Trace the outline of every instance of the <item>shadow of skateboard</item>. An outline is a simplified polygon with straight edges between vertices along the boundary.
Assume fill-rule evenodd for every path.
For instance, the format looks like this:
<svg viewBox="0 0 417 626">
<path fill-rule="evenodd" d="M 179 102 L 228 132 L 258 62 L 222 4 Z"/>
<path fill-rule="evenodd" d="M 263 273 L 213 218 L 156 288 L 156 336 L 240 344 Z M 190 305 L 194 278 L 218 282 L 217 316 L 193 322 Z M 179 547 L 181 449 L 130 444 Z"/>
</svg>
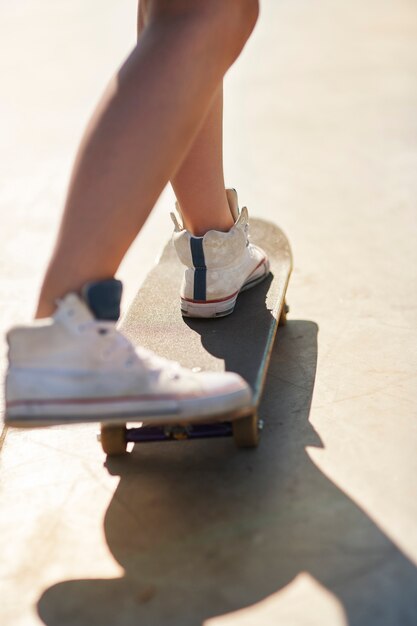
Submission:
<svg viewBox="0 0 417 626">
<path fill-rule="evenodd" d="M 110 553 L 123 570 L 118 578 L 63 579 L 42 592 L 37 605 L 39 617 L 46 626 L 89 626 L 96 623 L 102 626 L 172 626 L 199 626 L 210 623 L 210 618 L 229 614 L 247 607 L 261 611 L 265 600 L 272 600 L 269 623 L 290 624 L 288 613 L 282 621 L 280 593 L 305 571 L 339 603 L 343 615 L 338 623 L 348 626 L 414 626 L 417 622 L 417 569 L 409 556 L 358 503 L 315 464 L 307 449 L 324 446 L 309 419 L 317 365 L 317 324 L 303 320 L 292 320 L 279 332 L 279 344 L 274 347 L 260 410 L 265 420 L 264 436 L 259 448 L 244 454 L 230 454 L 229 440 L 218 440 L 216 447 L 203 440 L 179 446 L 174 443 L 155 443 L 152 447 L 136 445 L 127 459 L 110 458 L 105 462 L 109 473 L 120 478 L 103 521 L 103 533 Z M 312 615 L 311 623 L 324 623 L 322 615 L 301 595 L 306 617 Z M 235 623 L 264 623 L 256 611 L 251 622 L 238 615 L 230 617 Z"/>
</svg>

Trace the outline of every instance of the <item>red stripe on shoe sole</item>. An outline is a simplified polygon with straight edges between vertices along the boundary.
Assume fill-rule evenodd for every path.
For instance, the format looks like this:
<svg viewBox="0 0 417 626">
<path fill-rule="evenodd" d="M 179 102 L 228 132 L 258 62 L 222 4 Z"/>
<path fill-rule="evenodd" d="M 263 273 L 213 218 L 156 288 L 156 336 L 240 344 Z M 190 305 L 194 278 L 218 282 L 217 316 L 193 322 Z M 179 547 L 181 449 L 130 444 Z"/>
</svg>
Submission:
<svg viewBox="0 0 417 626">
<path fill-rule="evenodd" d="M 182 296 L 182 300 L 187 302 L 199 304 L 212 304 L 217 303 L 224 302 L 236 296 L 239 292 L 240 291 L 236 291 L 236 292 L 226 297 L 221 299 L 207 300 L 195 300 L 183 297 Z"/>
<path fill-rule="evenodd" d="M 34 404 L 39 405 L 56 405 L 80 404 L 82 405 L 98 403 L 107 403 L 128 402 L 157 400 L 164 401 L 202 397 L 208 398 L 213 396 L 202 395 L 198 392 L 179 395 L 177 394 L 158 395 L 148 394 L 136 396 L 105 397 L 87 398 L 57 398 L 55 399 L 47 398 L 24 400 L 18 400 L 6 402 L 6 408 L 10 408 L 22 405 Z M 230 385 L 222 390 L 222 394 L 215 394 L 215 396 L 222 395 L 228 392 L 241 390 L 243 388 Z"/>
</svg>

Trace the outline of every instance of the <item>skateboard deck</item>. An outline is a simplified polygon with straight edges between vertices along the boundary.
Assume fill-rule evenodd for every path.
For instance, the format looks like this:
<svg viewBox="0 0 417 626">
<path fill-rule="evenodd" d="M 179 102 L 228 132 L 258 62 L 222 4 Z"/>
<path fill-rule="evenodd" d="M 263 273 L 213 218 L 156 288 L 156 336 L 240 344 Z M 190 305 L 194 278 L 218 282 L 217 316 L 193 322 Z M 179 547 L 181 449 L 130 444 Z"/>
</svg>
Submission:
<svg viewBox="0 0 417 626">
<path fill-rule="evenodd" d="M 287 309 L 285 297 L 292 266 L 291 250 L 286 236 L 275 224 L 259 219 L 252 219 L 250 229 L 251 242 L 258 243 L 266 252 L 270 261 L 270 275 L 260 284 L 239 294 L 234 312 L 226 317 L 205 319 L 182 317 L 180 309 L 180 286 L 184 269 L 177 257 L 172 241 L 166 245 L 155 267 L 151 270 L 123 319 L 119 327 L 134 343 L 151 350 L 160 356 L 179 362 L 183 366 L 191 369 L 213 371 L 233 371 L 241 375 L 251 387 L 253 395 L 253 406 L 243 416 L 238 414 L 219 415 L 215 423 L 203 424 L 197 420 L 175 425 L 143 421 L 141 425 L 132 428 L 122 424 L 101 424 L 101 441 L 103 449 L 109 456 L 125 452 L 128 442 L 139 442 L 212 437 L 233 435 L 237 447 L 253 447 L 257 445 L 262 422 L 258 417 L 257 412 L 269 363 L 270 356 L 278 326 L 285 324 Z"/>
</svg>

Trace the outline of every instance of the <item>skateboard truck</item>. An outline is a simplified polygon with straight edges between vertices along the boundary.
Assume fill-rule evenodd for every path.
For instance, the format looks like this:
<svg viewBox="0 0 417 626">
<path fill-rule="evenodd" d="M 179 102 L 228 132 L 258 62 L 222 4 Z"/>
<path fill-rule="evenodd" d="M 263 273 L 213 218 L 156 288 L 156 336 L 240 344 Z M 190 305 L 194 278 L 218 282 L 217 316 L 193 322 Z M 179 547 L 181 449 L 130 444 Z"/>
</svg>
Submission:
<svg viewBox="0 0 417 626">
<path fill-rule="evenodd" d="M 260 432 L 263 428 L 264 424 L 263 420 L 258 419 L 255 413 L 236 420 L 203 424 L 198 423 L 185 425 L 153 426 L 128 427 L 124 425 L 110 424 L 102 424 L 101 431 L 96 438 L 100 441 L 104 451 L 110 456 L 124 454 L 129 443 L 144 443 L 168 441 L 177 441 L 225 437 L 233 437 L 237 446 L 241 448 L 256 447 Z"/>
<path fill-rule="evenodd" d="M 195 424 L 167 426 L 153 426 L 131 427 L 125 429 L 125 443 L 143 443 L 163 441 L 181 441 L 187 439 L 196 439 L 233 436 L 232 426 L 231 422 L 221 422 L 210 424 Z M 105 433 L 103 437 L 103 431 L 97 435 L 98 440 L 102 442 L 107 438 L 110 431 L 114 432 L 121 427 L 115 426 L 104 426 Z"/>
</svg>

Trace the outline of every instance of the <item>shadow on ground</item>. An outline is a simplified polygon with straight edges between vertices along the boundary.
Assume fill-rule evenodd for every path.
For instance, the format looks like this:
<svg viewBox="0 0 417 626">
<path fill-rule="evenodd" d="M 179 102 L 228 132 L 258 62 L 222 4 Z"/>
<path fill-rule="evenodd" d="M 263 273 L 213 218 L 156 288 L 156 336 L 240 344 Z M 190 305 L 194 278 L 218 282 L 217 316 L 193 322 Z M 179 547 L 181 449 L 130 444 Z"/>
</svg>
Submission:
<svg viewBox="0 0 417 626">
<path fill-rule="evenodd" d="M 135 448 L 126 460 L 108 461 L 108 470 L 121 478 L 105 518 L 104 529 L 110 551 L 125 570 L 123 578 L 112 580 L 75 580 L 62 582 L 48 589 L 39 600 L 38 609 L 41 619 L 49 626 L 78 625 L 166 625 L 197 626 L 209 618 L 255 604 L 283 588 L 300 572 L 308 572 L 334 595 L 343 606 L 349 626 L 391 625 L 408 626 L 417 624 L 417 573 L 415 567 L 360 508 L 317 469 L 306 451 L 306 446 L 322 446 L 320 439 L 308 422 L 317 362 L 317 325 L 304 321 L 292 321 L 280 332 L 272 357 L 261 413 L 266 423 L 260 448 L 255 451 L 236 451 L 229 440 L 155 444 Z"/>
</svg>

